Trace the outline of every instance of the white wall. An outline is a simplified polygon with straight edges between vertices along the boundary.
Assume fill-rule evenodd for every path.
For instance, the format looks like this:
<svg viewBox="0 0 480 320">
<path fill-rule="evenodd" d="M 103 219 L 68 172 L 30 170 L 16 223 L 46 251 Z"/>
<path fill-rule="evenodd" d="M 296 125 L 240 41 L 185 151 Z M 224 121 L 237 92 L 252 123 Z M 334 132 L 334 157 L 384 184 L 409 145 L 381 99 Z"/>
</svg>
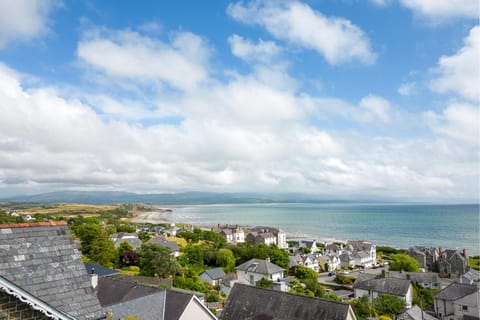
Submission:
<svg viewBox="0 0 480 320">
<path fill-rule="evenodd" d="M 180 317 L 179 320 L 210 320 L 217 319 L 206 307 L 201 304 L 201 302 L 194 298 L 192 298 L 192 299 L 189 303 Z"/>
</svg>

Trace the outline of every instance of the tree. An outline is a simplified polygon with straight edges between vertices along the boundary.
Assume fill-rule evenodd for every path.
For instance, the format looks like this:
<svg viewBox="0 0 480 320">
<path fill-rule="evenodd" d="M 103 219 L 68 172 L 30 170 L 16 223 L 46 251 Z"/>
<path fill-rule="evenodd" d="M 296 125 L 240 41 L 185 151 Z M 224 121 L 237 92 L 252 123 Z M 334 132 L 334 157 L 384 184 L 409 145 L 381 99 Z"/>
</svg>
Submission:
<svg viewBox="0 0 480 320">
<path fill-rule="evenodd" d="M 235 269 L 235 258 L 232 251 L 228 249 L 219 249 L 216 255 L 216 264 L 221 267 L 227 272 L 233 272 Z"/>
<path fill-rule="evenodd" d="M 314 280 L 318 282 L 318 274 L 313 270 L 307 267 L 303 266 L 300 265 L 295 268 L 295 274 L 294 272 L 295 277 L 296 277 L 301 280 L 310 279 Z"/>
<path fill-rule="evenodd" d="M 383 315 L 397 315 L 402 313 L 405 309 L 406 305 L 404 300 L 398 297 L 391 295 L 384 294 L 380 294 L 377 298 L 374 299 L 373 303 L 374 307 L 378 314 Z"/>
<path fill-rule="evenodd" d="M 122 264 L 129 266 L 134 265 L 138 265 L 140 260 L 140 257 L 138 253 L 133 251 L 124 251 L 120 256 L 120 260 Z"/>
<path fill-rule="evenodd" d="M 434 304 L 434 295 L 438 293 L 440 289 L 435 290 L 431 290 L 423 287 L 417 283 L 413 284 L 414 289 L 413 304 L 420 306 L 423 310 L 427 310 L 426 309 Z"/>
<path fill-rule="evenodd" d="M 418 261 L 411 257 L 405 254 L 395 254 L 391 256 L 392 260 L 390 263 L 390 270 L 395 271 L 401 271 L 401 270 L 409 272 L 417 272 L 420 270 Z"/>
<path fill-rule="evenodd" d="M 178 272 L 180 268 L 176 260 L 172 256 L 169 248 L 167 247 L 156 244 L 143 244 L 140 250 L 140 259 L 141 275 L 150 276 L 157 276 L 161 278 L 167 278 L 173 275 Z"/>
<path fill-rule="evenodd" d="M 358 320 L 363 320 L 373 316 L 373 317 L 378 316 L 376 312 L 373 308 L 369 301 L 369 296 L 365 295 L 360 298 L 356 298 L 351 301 L 350 303 Z"/>
<path fill-rule="evenodd" d="M 301 247 L 300 246 L 299 251 L 304 254 L 309 254 L 311 253 L 311 249 L 306 247 Z"/>
<path fill-rule="evenodd" d="M 76 233 L 81 241 L 81 252 L 89 258 L 93 262 L 97 262 L 106 267 L 112 267 L 114 261 L 118 259 L 118 254 L 114 247 L 113 242 L 109 239 L 109 235 L 102 226 L 95 224 L 83 224 L 76 229 Z"/>
<path fill-rule="evenodd" d="M 270 289 L 273 289 L 273 281 L 268 279 L 263 278 L 256 282 L 256 286 L 259 287 Z"/>
</svg>

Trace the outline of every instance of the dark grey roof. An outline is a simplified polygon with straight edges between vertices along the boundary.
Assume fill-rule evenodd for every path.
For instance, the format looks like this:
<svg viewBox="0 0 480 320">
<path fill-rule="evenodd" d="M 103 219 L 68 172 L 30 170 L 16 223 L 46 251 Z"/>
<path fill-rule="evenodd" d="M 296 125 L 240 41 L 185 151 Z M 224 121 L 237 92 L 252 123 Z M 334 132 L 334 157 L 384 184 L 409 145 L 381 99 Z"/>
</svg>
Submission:
<svg viewBox="0 0 480 320">
<path fill-rule="evenodd" d="M 410 280 L 394 278 L 373 278 L 366 275 L 357 279 L 353 285 L 354 290 L 355 289 L 372 290 L 380 293 L 384 293 L 399 296 L 405 296 L 409 289 L 411 285 Z"/>
<path fill-rule="evenodd" d="M 268 274 L 268 275 L 284 271 L 284 269 L 275 264 L 269 262 L 265 260 L 259 259 L 252 259 L 236 267 L 236 270 L 253 272 L 255 273 L 264 274 Z"/>
<path fill-rule="evenodd" d="M 397 316 L 396 320 L 438 320 L 438 318 L 432 316 L 425 312 L 419 307 L 415 304 L 412 308 L 408 309 L 403 313 Z"/>
<path fill-rule="evenodd" d="M 165 319 L 164 317 L 166 294 L 166 290 L 161 291 L 145 296 L 122 302 L 104 308 L 105 312 L 112 311 L 112 319 L 124 319 L 127 317 L 133 317 L 144 320 L 154 320 Z"/>
<path fill-rule="evenodd" d="M 157 244 L 170 248 L 171 252 L 174 252 L 179 251 L 179 247 L 177 243 L 173 241 L 170 241 L 166 239 L 163 237 L 153 237 L 155 238 L 151 238 L 147 243 L 152 244 Z"/>
<path fill-rule="evenodd" d="M 118 239 L 114 241 L 114 247 L 117 248 L 119 247 L 121 243 L 126 242 L 131 245 L 134 249 L 140 248 L 142 244 L 142 242 L 140 239 L 136 238 L 121 238 L 123 239 Z"/>
<path fill-rule="evenodd" d="M 100 277 L 114 275 L 119 273 L 119 271 L 110 269 L 103 266 L 97 263 L 84 263 L 87 274 L 92 274 L 92 271 Z"/>
<path fill-rule="evenodd" d="M 433 272 L 408 272 L 394 271 L 390 271 L 390 276 L 395 278 L 406 279 L 411 278 L 409 279 L 413 282 L 424 283 L 438 283 L 439 281 L 438 274 Z"/>
<path fill-rule="evenodd" d="M 210 269 L 205 271 L 204 273 L 206 273 L 210 279 L 215 280 L 221 279 L 226 275 L 222 268 L 217 268 L 213 269 Z"/>
<path fill-rule="evenodd" d="M 279 320 L 298 320 L 321 319 L 335 320 L 340 319 L 347 319 L 350 306 L 347 304 L 318 298 L 310 297 L 266 289 L 253 286 L 244 285 L 236 283 L 231 291 L 221 315 L 220 319 L 225 320 L 235 320 L 239 319 L 246 320 L 262 319 Z"/>
<path fill-rule="evenodd" d="M 154 287 L 137 284 L 125 281 L 118 280 L 111 277 L 102 277 L 98 279 L 97 294 L 98 299 L 102 307 L 104 307 L 115 304 L 145 296 L 161 291 L 162 290 Z"/>
<path fill-rule="evenodd" d="M 87 274 L 79 252 L 76 248 L 66 224 L 61 222 L 24 223 L 16 225 L 0 225 L 0 275 L 36 297 L 42 300 L 50 305 L 79 319 L 96 319 L 103 316 L 99 302 L 91 286 L 90 276 Z"/>
<path fill-rule="evenodd" d="M 166 295 L 167 299 L 167 305 L 165 311 L 165 319 L 171 320 L 175 320 L 179 319 L 182 314 L 190 301 L 193 299 L 193 294 L 183 292 L 168 290 Z"/>
<path fill-rule="evenodd" d="M 441 292 L 434 296 L 435 299 L 454 301 L 461 298 L 474 293 L 478 290 L 479 290 L 476 285 L 476 284 L 471 285 L 469 284 L 462 284 L 454 282 L 448 286 L 441 291 Z"/>
</svg>

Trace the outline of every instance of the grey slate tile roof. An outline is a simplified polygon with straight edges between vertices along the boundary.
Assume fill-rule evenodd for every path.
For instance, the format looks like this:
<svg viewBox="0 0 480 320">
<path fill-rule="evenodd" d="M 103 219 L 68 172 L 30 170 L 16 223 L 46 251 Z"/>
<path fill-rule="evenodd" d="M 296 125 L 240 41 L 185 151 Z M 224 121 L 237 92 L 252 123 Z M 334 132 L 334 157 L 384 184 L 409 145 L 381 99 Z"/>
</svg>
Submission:
<svg viewBox="0 0 480 320">
<path fill-rule="evenodd" d="M 252 259 L 236 267 L 236 270 L 252 272 L 262 274 L 268 274 L 268 275 L 284 271 L 284 269 L 275 264 L 272 263 L 265 260 L 259 259 Z"/>
<path fill-rule="evenodd" d="M 119 271 L 110 269 L 103 266 L 97 263 L 84 263 L 85 268 L 87 272 L 88 275 L 92 274 L 92 270 L 100 277 L 114 275 L 119 273 Z"/>
<path fill-rule="evenodd" d="M 439 281 L 438 274 L 433 272 L 408 272 L 390 271 L 390 276 L 396 278 L 402 279 L 406 279 L 411 278 L 409 279 L 413 282 L 424 283 L 438 283 Z"/>
<path fill-rule="evenodd" d="M 81 256 L 72 239 L 66 224 L 61 222 L 24 223 L 15 225 L 0 225 L 0 275 L 31 294 L 47 303 L 53 307 L 69 314 L 81 320 L 102 318 L 103 314 L 98 300 L 91 286 L 90 276 L 86 272 Z"/>
<path fill-rule="evenodd" d="M 240 284 L 235 284 L 228 297 L 227 301 L 220 317 L 223 320 L 235 320 L 239 319 L 246 320 L 262 319 L 277 320 L 307 320 L 311 319 L 346 320 L 350 306 L 344 303 L 312 297 L 305 296 Z"/>
<path fill-rule="evenodd" d="M 165 315 L 165 319 L 172 320 L 178 320 L 184 311 L 188 304 L 193 298 L 192 294 L 176 291 L 168 290 L 166 294 L 167 303 L 166 304 Z"/>
<path fill-rule="evenodd" d="M 152 294 L 157 293 L 161 291 L 161 289 L 149 286 L 146 286 L 125 281 L 118 280 L 111 277 L 100 277 L 98 280 L 98 285 L 96 289 L 97 293 L 98 300 L 100 301 L 101 306 L 105 308 L 107 306 L 134 299 Z"/>
<path fill-rule="evenodd" d="M 397 316 L 396 320 L 438 320 L 438 318 L 432 316 L 425 312 L 419 307 L 415 304 L 412 308 L 408 309 L 403 313 Z"/>
<path fill-rule="evenodd" d="M 471 285 L 469 284 L 462 284 L 454 282 L 448 286 L 441 291 L 441 292 L 434 296 L 435 299 L 439 299 L 443 300 L 454 301 L 466 296 L 474 293 L 478 290 L 479 290 L 476 285 L 476 284 Z"/>
<path fill-rule="evenodd" d="M 226 275 L 222 268 L 213 268 L 215 269 L 210 269 L 205 271 L 204 273 L 211 279 L 213 280 L 217 280 L 221 279 Z"/>
<path fill-rule="evenodd" d="M 147 243 L 152 244 L 157 244 L 170 248 L 171 252 L 174 252 L 179 251 L 179 247 L 177 243 L 173 241 L 170 241 L 166 239 L 163 237 L 153 237 L 155 238 L 151 238 Z"/>
<path fill-rule="evenodd" d="M 353 285 L 353 289 L 359 289 L 376 291 L 376 292 L 389 294 L 397 296 L 405 296 L 407 293 L 411 285 L 411 281 L 410 280 L 394 278 L 373 278 L 367 275 L 358 278 Z"/>
<path fill-rule="evenodd" d="M 166 291 L 163 290 L 156 293 L 111 305 L 104 308 L 105 312 L 111 311 L 113 314 L 113 319 L 123 319 L 127 317 L 135 317 L 144 320 L 154 320 L 165 319 L 164 316 L 166 295 Z"/>
</svg>

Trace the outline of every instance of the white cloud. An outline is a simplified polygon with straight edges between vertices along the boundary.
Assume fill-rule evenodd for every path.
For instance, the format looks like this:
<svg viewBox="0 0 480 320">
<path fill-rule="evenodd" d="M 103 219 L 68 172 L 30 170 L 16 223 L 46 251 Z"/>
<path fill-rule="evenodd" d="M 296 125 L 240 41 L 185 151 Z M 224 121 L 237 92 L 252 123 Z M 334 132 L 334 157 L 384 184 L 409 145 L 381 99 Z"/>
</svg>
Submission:
<svg viewBox="0 0 480 320">
<path fill-rule="evenodd" d="M 431 88 L 436 91 L 441 93 L 452 92 L 472 101 L 479 101 L 480 95 L 480 26 L 476 26 L 471 29 L 469 34 L 464 41 L 464 46 L 455 54 L 451 56 L 442 56 L 438 62 L 438 66 L 436 70 L 440 77 L 431 81 Z"/>
<path fill-rule="evenodd" d="M 390 122 L 390 111 L 391 107 L 389 102 L 385 99 L 381 97 L 373 95 L 369 95 L 361 99 L 359 106 L 362 111 L 361 118 L 371 122 L 371 121 Z"/>
<path fill-rule="evenodd" d="M 0 49 L 6 46 L 8 42 L 22 40 L 29 40 L 42 35 L 48 31 L 48 16 L 54 5 L 53 1 L 49 0 L 18 0 L 12 1 L 4 0 L 0 0 Z"/>
<path fill-rule="evenodd" d="M 318 11 L 313 10 L 309 5 L 296 2 L 281 2 L 253 1 L 247 4 L 240 2 L 228 5 L 227 13 L 235 19 L 244 23 L 255 24 L 265 27 L 270 34 L 277 38 L 298 46 L 316 51 L 325 57 L 328 63 L 335 65 L 343 63 L 356 61 L 366 64 L 375 63 L 376 55 L 371 48 L 370 42 L 364 31 L 347 19 L 335 17 L 327 17 Z"/>
<path fill-rule="evenodd" d="M 234 34 L 227 39 L 231 47 L 231 50 L 234 55 L 248 62 L 253 61 L 269 62 L 272 58 L 279 54 L 281 48 L 272 41 L 264 41 L 260 39 L 257 44 L 253 43 L 253 42 L 238 35 Z"/>
<path fill-rule="evenodd" d="M 479 9 L 479 0 L 449 0 L 445 1 L 441 0 L 399 0 L 403 5 L 413 11 L 416 15 L 428 18 L 437 23 L 438 23 L 455 18 L 469 18 L 478 19 Z"/>
<path fill-rule="evenodd" d="M 85 34 L 84 38 L 79 44 L 77 50 L 78 57 L 93 68 L 99 70 L 108 75 L 122 79 L 144 82 L 155 82 L 164 83 L 177 89 L 190 90 L 195 88 L 208 78 L 208 60 L 210 56 L 210 50 L 207 44 L 198 36 L 187 32 L 181 32 L 174 35 L 170 45 L 156 39 L 144 36 L 132 31 L 104 32 L 96 30 Z"/>
<path fill-rule="evenodd" d="M 409 82 L 401 84 L 397 91 L 400 95 L 405 96 L 409 96 L 415 93 L 417 85 L 416 82 Z"/>
<path fill-rule="evenodd" d="M 447 107 L 440 115 L 431 111 L 425 113 L 428 122 L 435 131 L 441 134 L 454 139 L 458 142 L 466 143 L 475 148 L 477 151 L 480 146 L 480 110 L 478 106 L 466 103 L 450 103 Z"/>
</svg>

